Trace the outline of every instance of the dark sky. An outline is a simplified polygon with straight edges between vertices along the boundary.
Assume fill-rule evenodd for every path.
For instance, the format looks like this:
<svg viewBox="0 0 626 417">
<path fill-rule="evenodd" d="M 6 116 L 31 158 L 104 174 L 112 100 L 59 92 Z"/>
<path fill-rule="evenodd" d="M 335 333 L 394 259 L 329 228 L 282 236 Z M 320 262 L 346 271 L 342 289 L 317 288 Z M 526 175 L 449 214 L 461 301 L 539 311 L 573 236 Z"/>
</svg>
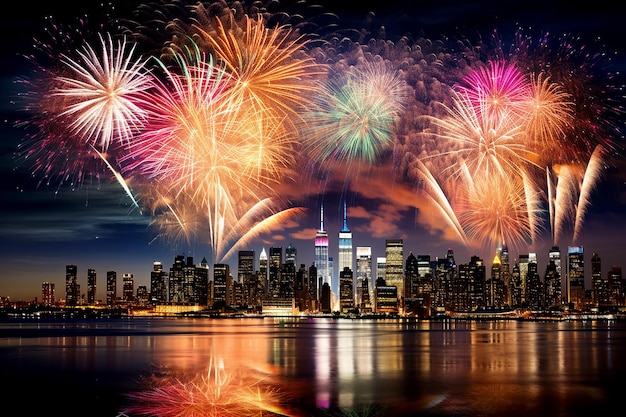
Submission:
<svg viewBox="0 0 626 417">
<path fill-rule="evenodd" d="M 77 264 L 80 282 L 86 287 L 87 268 L 96 268 L 99 278 L 98 297 L 104 298 L 104 278 L 108 270 L 134 274 L 137 285 L 149 285 L 149 274 L 156 259 L 168 267 L 179 254 L 191 256 L 198 262 L 210 254 L 205 245 L 197 244 L 190 247 L 177 247 L 159 240 L 154 241 L 155 233 L 148 225 L 151 218 L 134 207 L 122 189 L 112 181 L 91 181 L 78 187 L 42 182 L 40 177 L 29 175 L 31 168 L 15 159 L 18 144 L 22 143 L 25 131 L 15 123 L 24 117 L 15 95 L 21 90 L 13 81 L 26 75 L 25 60 L 19 55 L 31 53 L 32 38 L 40 35 L 45 25 L 45 16 L 51 14 L 61 21 L 73 22 L 84 13 L 99 10 L 95 2 L 67 2 L 59 1 L 34 7 L 30 2 L 18 2 L 2 13 L 0 24 L 4 43 L 0 81 L 2 96 L 0 108 L 3 114 L 0 149 L 2 205 L 0 209 L 1 259 L 4 266 L 0 281 L 0 296 L 28 300 L 40 297 L 42 281 L 56 282 L 58 296 L 63 296 L 65 264 Z M 359 2 L 355 5 L 325 1 L 324 9 L 337 13 L 342 26 L 353 28 L 369 27 L 373 31 L 384 26 L 389 39 L 394 40 L 406 33 L 431 39 L 447 38 L 460 35 L 489 37 L 495 29 L 507 40 L 519 25 L 537 33 L 574 34 L 591 46 L 599 38 L 604 51 L 615 51 L 610 69 L 614 73 L 626 70 L 623 42 L 626 34 L 623 14 L 615 9 L 612 2 L 598 1 L 575 5 L 558 6 L 552 2 L 528 1 L 499 2 L 491 1 L 440 2 L 428 1 L 397 1 Z M 395 198 L 374 198 L 367 193 L 386 190 L 381 186 L 348 194 L 348 223 L 353 233 L 355 246 L 372 246 L 374 259 L 384 255 L 384 240 L 402 237 L 405 241 L 405 252 L 430 254 L 432 259 L 445 255 L 447 248 L 455 249 L 458 264 L 468 262 L 471 255 L 480 255 L 490 267 L 494 252 L 465 247 L 417 221 L 418 203 L 401 206 L 402 194 L 410 192 L 411 186 L 397 185 Z M 593 251 L 599 253 L 607 270 L 610 265 L 620 265 L 626 254 L 625 178 L 621 174 L 624 160 L 621 156 L 607 164 L 606 174 L 593 197 L 593 209 L 587 214 L 582 241 L 588 258 Z M 258 253 L 269 246 L 287 246 L 291 241 L 298 250 L 298 263 L 311 264 L 313 260 L 313 236 L 319 225 L 319 207 L 323 201 L 325 208 L 325 228 L 330 236 L 330 252 L 336 257 L 337 235 L 342 225 L 342 190 L 328 190 L 323 195 L 309 190 L 300 203 L 309 211 L 305 218 L 263 236 L 249 246 Z M 527 249 L 538 253 L 541 272 L 551 243 L 548 237 Z M 569 242 L 558 243 L 564 251 Z M 619 121 L 623 129 L 623 117 Z"/>
</svg>

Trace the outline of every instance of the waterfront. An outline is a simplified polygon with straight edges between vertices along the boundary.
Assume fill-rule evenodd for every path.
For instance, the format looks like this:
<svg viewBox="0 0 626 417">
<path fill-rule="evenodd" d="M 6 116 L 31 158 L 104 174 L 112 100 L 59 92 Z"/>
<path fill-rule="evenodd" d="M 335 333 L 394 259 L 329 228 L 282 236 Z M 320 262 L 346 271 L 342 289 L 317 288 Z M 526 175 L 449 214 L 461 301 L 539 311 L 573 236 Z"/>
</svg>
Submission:
<svg viewBox="0 0 626 417">
<path fill-rule="evenodd" d="M 116 416 L 124 414 L 131 416 L 157 408 L 163 417 L 183 408 L 187 396 L 195 395 L 196 407 L 207 415 L 336 415 L 405 416 L 431 415 L 444 416 L 574 416 L 607 413 L 624 406 L 621 384 L 626 371 L 626 322 L 621 320 L 534 321 L 410 320 L 358 320 L 323 318 L 282 319 L 272 318 L 220 319 L 178 318 L 128 318 L 88 320 L 6 320 L 0 324 L 0 356 L 5 384 L 2 407 L 10 415 Z M 200 391 L 215 404 L 209 406 L 197 398 Z M 265 411 L 254 410 L 253 403 Z"/>
</svg>

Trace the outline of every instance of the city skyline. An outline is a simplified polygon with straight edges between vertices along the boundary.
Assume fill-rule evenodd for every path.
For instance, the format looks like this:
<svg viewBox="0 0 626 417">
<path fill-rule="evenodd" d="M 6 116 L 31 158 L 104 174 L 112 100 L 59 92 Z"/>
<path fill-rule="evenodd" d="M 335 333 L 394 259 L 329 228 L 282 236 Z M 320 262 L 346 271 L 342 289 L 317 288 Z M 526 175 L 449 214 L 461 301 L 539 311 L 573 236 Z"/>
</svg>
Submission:
<svg viewBox="0 0 626 417">
<path fill-rule="evenodd" d="M 101 278 L 108 270 L 133 274 L 138 285 L 149 285 L 149 274 L 154 260 L 167 265 L 178 255 L 192 256 L 196 261 L 213 256 L 211 245 L 223 245 L 223 252 L 228 252 L 231 242 L 218 236 L 189 243 L 158 238 L 168 227 L 152 217 L 145 206 L 154 198 L 132 174 L 120 183 L 106 167 L 96 175 L 85 175 L 77 182 L 61 172 L 49 172 L 44 175 L 15 155 L 23 156 L 23 140 L 27 135 L 28 119 L 14 93 L 24 86 L 14 80 L 31 76 L 22 57 L 11 56 L 2 74 L 4 123 L 2 130 L 2 171 L 5 178 L 2 228 L 4 232 L 2 259 L 8 267 L 0 282 L 0 296 L 29 300 L 41 296 L 41 283 L 45 281 L 62 283 L 66 264 L 77 264 L 79 278 L 93 268 Z M 310 266 L 314 260 L 314 239 L 320 225 L 320 207 L 325 206 L 323 223 L 329 237 L 329 255 L 335 258 L 334 280 L 338 279 L 339 235 L 346 221 L 352 236 L 354 252 L 357 246 L 372 246 L 372 259 L 384 255 L 384 239 L 404 239 L 404 258 L 410 253 L 444 257 L 448 248 L 454 250 L 457 263 L 467 263 L 471 256 L 480 256 L 489 267 L 496 250 L 489 233 L 474 228 L 476 238 L 485 244 L 465 243 L 443 209 L 446 201 L 435 201 L 437 193 L 423 194 L 432 184 L 423 169 L 406 161 L 408 143 L 417 140 L 408 124 L 411 118 L 403 116 L 391 136 L 394 148 L 379 154 L 341 154 L 320 145 L 311 150 L 314 157 L 336 161 L 323 168 L 303 166 L 273 184 L 273 190 L 287 209 L 298 208 L 298 215 L 287 216 L 237 249 L 253 250 L 258 257 L 262 248 L 294 245 L 298 251 L 298 262 Z M 446 9 L 423 5 L 422 9 L 401 4 L 366 4 L 353 11 L 336 10 L 340 23 L 349 29 L 367 26 L 367 8 L 380 10 L 369 26 L 374 37 L 380 27 L 385 26 L 387 38 L 399 46 L 402 32 L 408 27 L 414 33 L 433 40 L 449 37 L 452 30 L 458 30 L 469 38 L 478 29 L 486 40 L 496 28 L 508 44 L 518 26 L 559 34 L 565 29 L 574 36 L 580 36 L 593 53 L 617 51 L 606 71 L 617 73 L 625 69 L 620 42 L 624 29 L 610 23 L 616 21 L 609 7 L 599 4 L 588 11 L 587 19 L 579 23 L 577 10 L 556 11 L 528 3 L 514 14 L 493 3 L 480 2 Z M 572 204 L 583 215 L 581 233 L 574 242 L 575 227 L 567 224 L 554 228 L 547 204 L 537 218 L 550 225 L 533 229 L 533 225 L 520 224 L 520 230 L 510 227 L 502 229 L 521 242 L 510 250 L 512 259 L 527 252 L 536 252 L 540 261 L 539 271 L 544 271 L 549 249 L 556 244 L 564 253 L 568 246 L 584 246 L 586 259 L 598 252 L 606 271 L 613 265 L 620 265 L 626 251 L 623 237 L 626 230 L 622 144 L 623 137 L 614 131 L 615 148 L 599 162 L 601 168 L 588 201 L 580 200 Z M 44 9 L 40 16 L 21 10 L 22 14 L 3 18 L 2 30 L 17 37 L 11 53 L 21 55 L 30 53 L 30 38 L 38 36 L 43 26 Z M 360 45 L 353 54 L 336 60 L 335 70 L 340 70 L 347 61 L 356 63 L 358 54 L 368 55 Z M 618 129 L 624 127 L 623 107 L 605 109 L 597 101 L 593 103 L 616 117 Z M 379 55 L 397 65 L 397 51 L 386 51 L 381 46 Z M 431 101 L 423 109 L 434 107 L 439 95 L 432 92 L 421 101 Z M 535 243 L 523 243 L 525 229 L 538 236 Z M 226 259 L 235 277 L 237 250 Z M 404 116 L 420 109 L 417 100 L 409 110 L 401 105 Z M 398 103 L 391 99 L 388 104 L 391 114 L 398 114 Z M 79 10 L 70 12 L 51 9 L 44 12 L 67 16 Z M 463 78 L 437 75 L 441 79 L 458 82 Z M 616 87 L 623 82 L 619 76 L 610 80 Z M 597 36 L 602 38 L 601 47 L 593 44 Z M 555 228 L 560 232 L 559 240 L 554 242 Z M 457 127 L 441 123 L 443 130 Z M 402 68 L 409 77 L 417 75 L 406 69 Z M 535 13 L 539 9 L 545 12 L 543 18 Z M 430 168 L 434 176 L 445 175 Z M 331 4 L 324 8 L 330 12 L 335 10 Z M 601 80 L 606 74 L 592 74 Z M 314 116 L 309 123 L 320 122 Z M 539 43 L 540 35 L 531 38 Z"/>
</svg>

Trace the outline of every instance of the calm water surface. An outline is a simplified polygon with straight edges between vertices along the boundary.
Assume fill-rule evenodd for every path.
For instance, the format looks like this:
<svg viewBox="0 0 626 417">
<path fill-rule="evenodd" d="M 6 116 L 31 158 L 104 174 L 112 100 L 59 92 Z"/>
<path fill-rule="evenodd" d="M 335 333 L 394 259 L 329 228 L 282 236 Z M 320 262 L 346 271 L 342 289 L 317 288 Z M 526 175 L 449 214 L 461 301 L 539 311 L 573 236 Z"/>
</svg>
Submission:
<svg viewBox="0 0 626 417">
<path fill-rule="evenodd" d="M 3 415 L 120 416 L 169 416 L 194 409 L 190 416 L 264 415 L 325 416 L 587 416 L 613 412 L 626 406 L 626 393 L 621 387 L 626 377 L 626 322 L 598 321 L 544 322 L 518 321 L 431 321 L 314 319 L 133 319 L 54 322 L 12 321 L 0 323 L 0 361 L 3 384 L 1 410 Z"/>
</svg>

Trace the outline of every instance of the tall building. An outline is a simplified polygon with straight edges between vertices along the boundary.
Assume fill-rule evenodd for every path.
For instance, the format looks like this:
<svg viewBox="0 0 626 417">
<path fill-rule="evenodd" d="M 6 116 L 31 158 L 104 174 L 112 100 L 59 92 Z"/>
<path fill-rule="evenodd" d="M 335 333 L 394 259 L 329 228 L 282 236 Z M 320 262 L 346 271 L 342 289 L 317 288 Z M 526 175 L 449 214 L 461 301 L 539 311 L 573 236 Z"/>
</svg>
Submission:
<svg viewBox="0 0 626 417">
<path fill-rule="evenodd" d="M 404 267 L 403 244 L 403 239 L 387 239 L 385 247 L 385 256 L 386 260 L 385 273 L 385 281 L 387 286 L 395 286 L 397 289 L 397 294 L 400 301 L 400 308 L 403 308 L 402 301 L 406 298 L 404 280 Z"/>
<path fill-rule="evenodd" d="M 567 272 L 567 282 L 568 286 L 567 297 L 567 301 L 570 307 L 575 308 L 582 308 L 583 306 L 585 294 L 584 293 L 585 288 L 584 281 L 584 251 L 583 247 L 568 247 Z"/>
<path fill-rule="evenodd" d="M 162 263 L 158 261 L 153 261 L 153 269 L 151 272 L 150 286 L 151 302 L 153 304 L 159 304 L 168 302 L 168 276 L 163 267 Z"/>
<path fill-rule="evenodd" d="M 591 280 L 595 304 L 598 306 L 609 306 L 609 284 L 608 275 L 603 277 L 601 269 L 601 258 L 597 253 L 593 253 L 591 259 Z"/>
<path fill-rule="evenodd" d="M 380 279 L 385 280 L 386 274 L 386 258 L 384 257 L 377 257 L 376 262 L 376 275 L 374 279 L 374 286 L 378 285 L 378 280 Z"/>
<path fill-rule="evenodd" d="M 328 284 L 330 290 L 332 290 L 331 274 L 329 264 L 329 241 L 328 234 L 324 228 L 324 221 L 323 204 L 320 211 L 320 228 L 317 232 L 315 238 L 315 244 L 314 251 L 315 249 L 314 260 L 320 282 L 319 289 L 322 290 L 324 284 Z"/>
<path fill-rule="evenodd" d="M 518 264 L 517 264 L 519 271 L 519 288 L 521 300 L 520 299 L 521 305 L 526 305 L 527 286 L 528 266 L 530 262 L 529 254 L 520 254 L 518 260 Z"/>
<path fill-rule="evenodd" d="M 540 310 L 543 306 L 543 298 L 544 293 L 541 280 L 538 271 L 538 267 L 536 254 L 531 253 L 529 259 L 528 269 L 526 281 L 526 300 L 528 307 L 532 310 Z"/>
<path fill-rule="evenodd" d="M 553 308 L 560 308 L 562 304 L 562 298 L 561 277 L 554 259 L 550 259 L 546 267 L 544 278 L 544 308 L 548 309 Z"/>
<path fill-rule="evenodd" d="M 177 255 L 172 266 L 170 267 L 169 276 L 169 286 L 168 290 L 169 294 L 169 302 L 180 304 L 192 302 L 195 282 L 195 266 L 193 263 L 193 257 L 186 257 L 183 255 Z"/>
<path fill-rule="evenodd" d="M 222 307 L 231 304 L 231 277 L 229 264 L 215 264 L 213 270 L 213 280 L 214 284 L 213 289 L 214 292 L 213 297 L 214 307 Z"/>
<path fill-rule="evenodd" d="M 268 266 L 269 270 L 268 277 L 268 294 L 270 298 L 278 298 L 281 290 L 281 270 L 283 263 L 283 254 L 282 247 L 269 247 L 269 259 Z M 295 270 L 295 264 L 294 267 Z"/>
<path fill-rule="evenodd" d="M 419 279 L 418 264 L 417 257 L 411 252 L 406 259 L 405 264 L 405 286 L 406 290 L 407 298 L 412 299 L 417 298 L 417 295 L 422 293 L 419 288 Z"/>
<path fill-rule="evenodd" d="M 355 305 L 360 306 L 363 302 L 365 295 L 369 301 L 374 297 L 371 291 L 374 287 L 374 281 L 372 281 L 372 262 L 371 247 L 356 246 L 356 268 L 355 272 L 356 290 Z M 367 289 L 368 294 L 363 294 L 364 289 Z"/>
<path fill-rule="evenodd" d="M 268 274 L 269 270 L 268 263 L 268 257 L 265 248 L 263 248 L 259 256 L 259 276 L 261 281 L 260 285 L 264 288 L 264 292 L 263 296 L 267 296 L 268 290 Z"/>
<path fill-rule="evenodd" d="M 88 269 L 87 280 L 87 303 L 90 305 L 94 305 L 96 301 L 96 269 Z"/>
<path fill-rule="evenodd" d="M 297 263 L 297 250 L 293 245 L 291 242 L 286 248 L 285 251 L 285 263 L 287 264 L 291 264 L 296 265 Z"/>
<path fill-rule="evenodd" d="M 80 296 L 80 287 L 77 280 L 77 265 L 66 265 L 66 278 L 65 282 L 66 302 L 66 306 L 74 306 L 78 305 Z"/>
<path fill-rule="evenodd" d="M 125 302 L 133 302 L 135 297 L 134 282 L 134 277 L 132 273 L 124 273 L 122 277 L 123 282 L 122 293 L 122 300 Z"/>
<path fill-rule="evenodd" d="M 419 293 L 424 294 L 431 294 L 434 290 L 434 278 L 433 269 L 431 263 L 430 255 L 419 255 L 419 253 L 416 257 L 417 261 L 418 283 L 418 289 Z"/>
<path fill-rule="evenodd" d="M 547 306 L 560 307 L 563 302 L 563 294 L 566 289 L 564 286 L 562 268 L 561 252 L 559 246 L 553 246 L 549 251 L 548 267 L 551 261 L 554 265 L 554 270 L 550 272 L 552 275 L 556 276 L 558 281 L 550 281 L 550 287 L 544 278 L 545 289 L 546 293 L 546 302 Z"/>
<path fill-rule="evenodd" d="M 454 253 L 452 249 L 448 249 L 446 256 L 441 258 L 437 257 L 435 264 L 435 268 L 433 282 L 435 295 L 434 300 L 434 308 L 435 314 L 443 314 L 447 309 L 452 307 L 453 300 L 452 293 L 452 283 L 455 279 L 457 274 L 457 268 L 454 256 Z"/>
<path fill-rule="evenodd" d="M 55 302 L 55 284 L 51 282 L 43 282 L 42 285 L 42 304 L 45 306 L 53 306 Z"/>
<path fill-rule="evenodd" d="M 502 274 L 502 265 L 500 257 L 501 252 L 497 251 L 493 261 L 492 262 L 491 273 L 490 277 L 487 281 L 486 288 L 486 304 L 489 306 L 496 306 L 500 307 L 503 305 L 504 301 L 501 294 L 498 294 L 498 290 L 499 286 L 503 287 Z"/>
<path fill-rule="evenodd" d="M 621 266 L 617 266 L 613 265 L 611 269 L 608 273 L 609 291 L 609 297 L 611 305 L 616 306 L 624 306 L 624 283 L 622 275 L 622 270 Z"/>
<path fill-rule="evenodd" d="M 238 282 L 246 285 L 255 274 L 255 255 L 254 250 L 240 250 L 238 253 L 238 263 L 237 276 Z"/>
<path fill-rule="evenodd" d="M 207 307 L 212 300 L 210 300 L 210 288 L 209 267 L 208 262 L 204 256 L 200 263 L 194 267 L 194 286 L 190 302 L 205 307 Z"/>
<path fill-rule="evenodd" d="M 353 262 L 353 239 L 352 234 L 347 225 L 347 208 L 346 203 L 344 200 L 343 211 L 343 226 L 339 233 L 338 240 L 338 272 L 341 274 L 347 266 L 354 274 L 355 268 Z M 353 295 L 357 283 L 353 282 Z"/>
<path fill-rule="evenodd" d="M 339 311 L 343 313 L 348 313 L 355 308 L 354 301 L 354 282 L 353 271 L 348 267 L 344 267 L 344 269 L 340 272 L 339 277 Z"/>
<path fill-rule="evenodd" d="M 107 271 L 106 292 L 106 304 L 108 307 L 112 307 L 116 305 L 117 301 L 117 276 L 116 271 Z"/>
<path fill-rule="evenodd" d="M 500 262 L 500 271 L 501 279 L 503 283 L 504 287 L 504 299 L 503 301 L 505 305 L 511 305 L 511 294 L 509 289 L 511 284 L 511 271 L 509 251 L 506 242 L 503 242 L 498 254 Z"/>
</svg>

